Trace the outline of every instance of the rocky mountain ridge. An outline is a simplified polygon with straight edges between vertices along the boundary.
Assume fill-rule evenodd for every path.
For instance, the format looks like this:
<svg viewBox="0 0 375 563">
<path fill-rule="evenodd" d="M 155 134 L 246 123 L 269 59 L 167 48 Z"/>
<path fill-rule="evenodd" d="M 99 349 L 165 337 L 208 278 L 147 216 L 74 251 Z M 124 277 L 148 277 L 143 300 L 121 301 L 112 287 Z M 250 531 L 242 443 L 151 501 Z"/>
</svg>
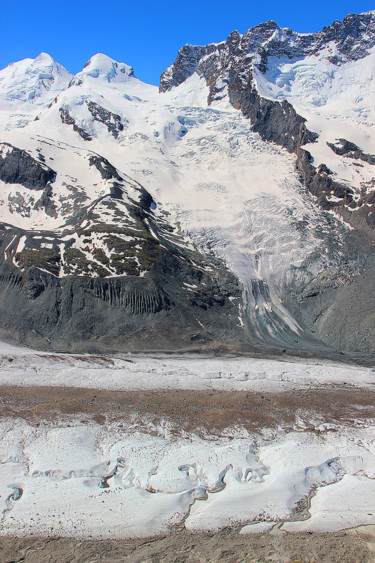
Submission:
<svg viewBox="0 0 375 563">
<path fill-rule="evenodd" d="M 180 49 L 175 62 L 162 73 L 160 81 L 160 91 L 164 92 L 181 84 L 194 73 L 204 77 L 210 88 L 208 103 L 212 102 L 224 89 L 226 84 L 231 88 L 233 82 L 238 81 L 247 87 L 251 82 L 251 74 L 252 62 L 264 74 L 268 68 L 267 62 L 270 57 L 304 58 L 326 50 L 325 57 L 333 64 L 338 65 L 364 58 L 375 45 L 375 11 L 359 14 L 349 14 L 342 22 L 337 20 L 318 33 L 297 33 L 288 28 L 281 28 L 272 20 L 258 25 L 250 29 L 242 35 L 236 30 L 231 33 L 225 42 L 203 46 L 187 44 Z"/>
<path fill-rule="evenodd" d="M 351 187 L 334 180 L 329 169 L 324 165 L 317 168 L 311 165 L 311 154 L 300 147 L 317 139 L 318 134 L 307 129 L 305 118 L 301 117 L 287 99 L 280 102 L 262 97 L 259 92 L 256 75 L 256 70 L 265 75 L 269 69 L 268 62 L 270 58 L 295 60 L 318 55 L 335 67 L 367 57 L 375 46 L 375 11 L 361 14 L 349 14 L 342 22 L 336 21 L 316 34 L 298 34 L 287 28 L 280 28 L 273 20 L 250 29 L 242 36 L 235 30 L 229 35 L 226 42 L 204 46 L 185 45 L 180 50 L 174 64 L 161 74 L 160 91 L 165 92 L 179 86 L 194 74 L 205 79 L 208 89 L 207 104 L 227 98 L 232 106 L 241 111 L 251 122 L 252 130 L 258 132 L 264 140 L 274 142 L 297 154 L 298 160 L 297 166 L 303 177 L 304 182 L 325 208 L 333 208 L 351 224 L 373 238 L 373 197 L 366 184 L 357 199 Z M 338 152 L 334 143 L 326 143 L 336 154 L 349 155 L 353 158 L 362 159 L 360 149 L 342 138 L 343 145 L 353 145 L 355 149 Z M 374 155 L 367 155 L 366 162 L 375 163 Z M 337 199 L 333 203 L 330 193 Z"/>
</svg>

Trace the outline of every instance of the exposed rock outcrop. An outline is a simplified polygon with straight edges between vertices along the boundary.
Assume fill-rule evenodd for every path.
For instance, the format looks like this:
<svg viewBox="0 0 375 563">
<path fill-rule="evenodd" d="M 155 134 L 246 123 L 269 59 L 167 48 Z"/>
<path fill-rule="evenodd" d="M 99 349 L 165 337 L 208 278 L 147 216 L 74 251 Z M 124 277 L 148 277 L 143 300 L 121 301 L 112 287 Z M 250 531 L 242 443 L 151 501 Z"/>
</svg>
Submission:
<svg viewBox="0 0 375 563">
<path fill-rule="evenodd" d="M 105 125 L 114 138 L 117 138 L 119 134 L 124 128 L 122 121 L 120 116 L 109 111 L 92 101 L 87 101 L 87 106 L 91 114 L 95 120 Z"/>
<path fill-rule="evenodd" d="M 263 140 L 273 142 L 285 148 L 290 152 L 295 152 L 299 146 L 309 142 L 314 142 L 318 135 L 308 130 L 305 125 L 306 120 L 296 113 L 292 105 L 288 101 L 276 102 L 261 98 L 255 89 L 250 87 L 237 92 L 233 84 L 229 91 L 231 100 L 238 100 L 239 107 L 244 115 L 250 119 L 253 131 L 258 132 Z"/>
<path fill-rule="evenodd" d="M 56 172 L 43 163 L 34 159 L 29 153 L 8 143 L 0 143 L 0 179 L 7 184 L 19 184 L 31 190 L 44 190 L 49 182 L 53 182 L 56 176 Z"/>
<path fill-rule="evenodd" d="M 181 48 L 174 64 L 161 74 L 160 91 L 164 92 L 182 83 L 195 72 L 200 76 L 204 77 L 210 88 L 209 98 L 214 99 L 213 90 L 217 91 L 219 98 L 224 86 L 236 80 L 249 85 L 252 63 L 256 64 L 257 68 L 264 73 L 267 69 L 268 58 L 272 56 L 294 58 L 303 58 L 309 55 L 314 55 L 330 42 L 335 44 L 337 54 L 330 59 L 333 64 L 339 64 L 348 60 L 357 60 L 366 56 L 371 48 L 375 46 L 375 16 L 374 12 L 359 14 L 349 14 L 342 22 L 336 21 L 331 25 L 326 27 L 320 32 L 308 34 L 298 34 L 287 28 L 280 28 L 273 20 L 254 26 L 241 36 L 236 30 L 229 35 L 226 42 L 204 46 L 186 45 Z"/>
<path fill-rule="evenodd" d="M 62 107 L 62 108 L 59 109 L 62 123 L 73 126 L 73 130 L 77 132 L 85 141 L 90 141 L 92 140 L 92 136 L 86 131 L 82 128 L 77 125 L 75 120 L 70 114 L 68 109 Z"/>
<path fill-rule="evenodd" d="M 301 173 L 303 182 L 309 190 L 317 199 L 322 208 L 328 210 L 333 210 L 344 219 L 344 221 L 360 232 L 364 234 L 366 238 L 375 239 L 375 218 L 374 214 L 375 206 L 375 181 L 362 187 L 360 197 L 354 198 L 354 190 L 350 187 L 344 184 L 334 180 L 328 168 L 324 164 L 317 168 L 312 163 L 310 154 L 306 149 L 300 148 L 297 151 L 297 168 Z M 365 155 L 370 157 L 373 155 Z"/>
<path fill-rule="evenodd" d="M 217 263 L 215 269 L 207 273 L 166 252 L 146 277 L 128 276 L 109 278 L 76 277 L 58 278 L 38 268 L 28 267 L 21 272 L 9 263 L 4 263 L 0 268 L 0 331 L 4 334 L 18 334 L 21 342 L 39 347 L 64 350 L 87 351 L 145 349 L 193 349 L 197 341 L 211 346 L 226 345 L 230 347 L 236 340 L 241 347 L 245 340 L 243 332 L 235 322 L 238 310 L 228 297 L 240 299 L 241 290 L 234 276 Z M 189 283 L 201 287 L 195 291 L 183 283 Z"/>
<path fill-rule="evenodd" d="M 354 159 L 361 160 L 370 164 L 375 165 L 375 156 L 367 153 L 364 153 L 356 144 L 345 139 L 339 138 L 336 143 L 331 143 L 327 142 L 327 144 L 337 155 L 344 156 Z"/>
</svg>

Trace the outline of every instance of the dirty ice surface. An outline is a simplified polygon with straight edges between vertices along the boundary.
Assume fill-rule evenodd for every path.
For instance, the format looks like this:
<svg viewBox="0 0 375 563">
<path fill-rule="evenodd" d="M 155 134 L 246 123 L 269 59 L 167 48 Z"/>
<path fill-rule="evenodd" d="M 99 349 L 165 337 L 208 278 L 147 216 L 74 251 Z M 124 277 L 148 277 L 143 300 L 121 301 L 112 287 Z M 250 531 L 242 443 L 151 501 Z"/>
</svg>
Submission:
<svg viewBox="0 0 375 563">
<path fill-rule="evenodd" d="M 39 352 L 26 348 L 18 347 L 0 342 L 0 385 L 51 386 L 90 388 L 98 388 L 110 390 L 143 390 L 166 389 L 204 390 L 206 389 L 248 391 L 264 390 L 275 391 L 309 388 L 315 386 L 334 384 L 373 387 L 375 383 L 375 372 L 373 368 L 326 360 L 290 358 L 277 359 L 238 357 L 206 357 L 197 354 L 193 355 L 175 356 L 158 354 L 143 356 L 128 354 L 120 354 L 115 357 Z"/>
<path fill-rule="evenodd" d="M 308 427 L 297 419 L 294 425 L 260 429 L 251 433 L 240 427 L 230 428 L 219 434 L 198 434 L 175 429 L 170 421 L 165 420 L 156 425 L 149 421 L 116 422 L 107 417 L 102 425 L 74 414 L 35 424 L 20 418 L 3 416 L 0 420 L 0 535 L 55 535 L 77 537 L 115 538 L 148 536 L 164 532 L 177 525 L 192 531 L 213 530 L 235 525 L 242 534 L 263 531 L 278 525 L 284 531 L 333 531 L 361 525 L 375 524 L 375 421 L 366 419 L 327 425 L 317 420 Z M 3 344 L 0 348 L 1 366 L 0 384 L 24 386 L 50 385 L 118 389 L 156 389 L 160 388 L 249 390 L 261 388 L 283 390 L 333 384 L 364 386 L 373 393 L 374 377 L 373 369 L 313 360 L 283 361 L 245 358 L 149 357 L 127 356 L 112 358 L 41 353 Z"/>
<path fill-rule="evenodd" d="M 47 423 L 35 427 L 22 420 L 2 419 L 0 426 L 0 502 L 1 534 L 27 535 L 31 534 L 105 538 L 140 537 L 160 533 L 179 523 L 192 531 L 217 529 L 237 524 L 243 533 L 261 531 L 276 524 L 286 531 L 333 531 L 360 525 L 375 524 L 375 431 L 370 423 L 354 430 L 336 427 L 319 433 L 298 428 L 288 431 L 280 430 L 252 436 L 240 429 L 232 431 L 230 435 L 199 437 L 193 434 L 176 435 L 168 430 L 168 425 L 140 430 L 130 425 L 83 423 L 77 420 L 66 425 Z"/>
</svg>

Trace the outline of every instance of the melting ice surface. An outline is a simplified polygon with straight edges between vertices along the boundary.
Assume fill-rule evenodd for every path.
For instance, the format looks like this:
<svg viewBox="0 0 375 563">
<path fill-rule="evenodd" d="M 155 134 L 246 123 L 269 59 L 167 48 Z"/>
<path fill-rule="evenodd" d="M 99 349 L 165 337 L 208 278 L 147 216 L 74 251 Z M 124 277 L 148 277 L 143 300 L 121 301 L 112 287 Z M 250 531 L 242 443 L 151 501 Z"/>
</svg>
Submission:
<svg viewBox="0 0 375 563">
<path fill-rule="evenodd" d="M 167 425 L 145 431 L 113 424 L 103 425 L 72 423 L 70 427 L 46 424 L 36 428 L 22 421 L 2 420 L 0 428 L 0 481 L 2 534 L 57 534 L 70 536 L 119 537 L 146 536 L 164 531 L 173 524 L 184 522 L 186 528 L 194 531 L 215 529 L 239 523 L 245 532 L 258 531 L 260 525 L 286 521 L 282 528 L 291 531 L 326 531 L 374 523 L 373 500 L 375 493 L 375 434 L 373 428 L 365 427 L 358 430 L 354 439 L 346 430 L 334 429 L 321 435 L 297 428 L 288 432 L 266 432 L 255 437 L 239 429 L 226 436 L 202 438 L 192 434 L 174 437 Z M 290 522 L 298 504 L 306 504 L 310 494 L 316 491 L 307 519 Z"/>
<path fill-rule="evenodd" d="M 262 531 L 277 525 L 287 531 L 331 531 L 375 523 L 375 428 L 372 420 L 365 419 L 328 424 L 320 420 L 296 418 L 295 423 L 274 428 L 262 427 L 252 433 L 240 427 L 230 428 L 218 434 L 177 431 L 170 421 L 162 420 L 157 424 L 145 419 L 118 422 L 106 417 L 104 424 L 84 420 L 77 415 L 34 424 L 21 419 L 3 417 L 0 422 L 0 534 L 30 534 L 109 538 L 152 536 L 179 524 L 192 531 L 211 530 L 235 524 L 243 534 Z M 375 383 L 373 369 L 313 360 L 284 361 L 244 358 L 144 357 L 112 358 L 47 354 L 0 344 L 0 385 L 68 386 L 123 390 L 162 389 L 210 389 L 246 391 L 306 389 L 323 385 L 353 383 L 370 391 Z"/>
</svg>

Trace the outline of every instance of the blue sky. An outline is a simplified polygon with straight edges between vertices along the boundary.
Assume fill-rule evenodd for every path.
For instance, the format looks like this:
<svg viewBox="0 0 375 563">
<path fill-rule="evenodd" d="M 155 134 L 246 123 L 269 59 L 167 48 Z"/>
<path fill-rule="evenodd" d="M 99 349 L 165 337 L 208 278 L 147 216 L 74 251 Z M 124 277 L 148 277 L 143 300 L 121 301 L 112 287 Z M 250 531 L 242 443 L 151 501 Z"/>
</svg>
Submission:
<svg viewBox="0 0 375 563">
<path fill-rule="evenodd" d="M 94 53 L 101 52 L 133 66 L 137 77 L 146 82 L 157 84 L 161 72 L 174 61 L 178 50 L 184 43 L 205 44 L 224 40 L 232 30 L 237 29 L 242 33 L 250 27 L 271 19 L 275 20 L 280 26 L 288 27 L 300 32 L 311 32 L 321 30 L 323 26 L 331 24 L 335 19 L 341 20 L 349 13 L 357 13 L 375 9 L 374 2 L 337 0 L 331 1 L 312 0 L 305 3 L 301 1 L 284 1 L 200 0 L 132 1 L 62 0 L 2 0 L 0 20 L 0 69 L 12 62 L 28 57 L 34 58 L 42 51 L 47 52 L 71 72 L 77 73 Z"/>
</svg>

